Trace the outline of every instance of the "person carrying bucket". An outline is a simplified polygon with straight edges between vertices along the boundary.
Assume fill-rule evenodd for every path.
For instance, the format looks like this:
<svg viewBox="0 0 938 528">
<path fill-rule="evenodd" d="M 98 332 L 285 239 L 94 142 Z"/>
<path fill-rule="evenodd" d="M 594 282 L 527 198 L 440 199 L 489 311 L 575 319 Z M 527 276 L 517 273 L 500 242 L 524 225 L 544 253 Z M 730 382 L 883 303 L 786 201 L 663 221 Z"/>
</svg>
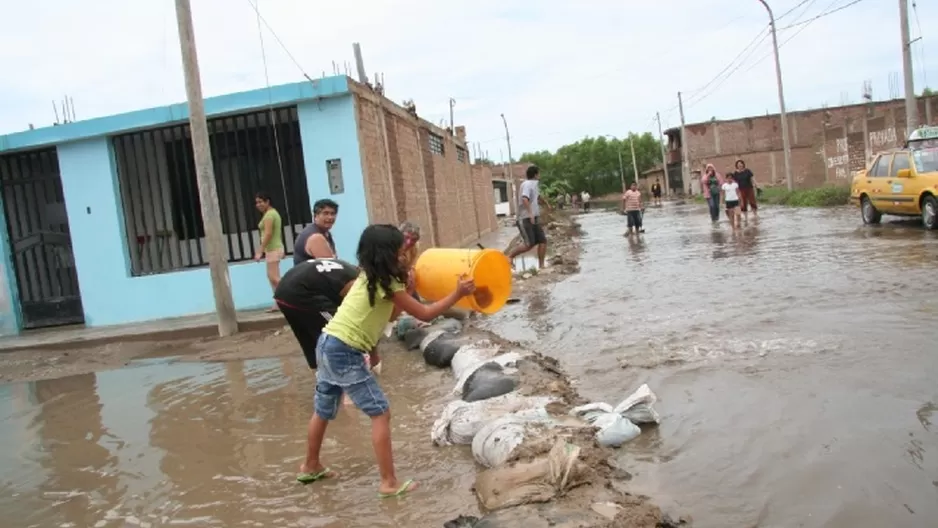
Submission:
<svg viewBox="0 0 938 528">
<path fill-rule="evenodd" d="M 338 474 L 322 464 L 320 454 L 328 423 L 336 418 L 342 395 L 347 394 L 359 409 L 371 418 L 372 437 L 380 478 L 378 498 L 401 496 L 417 488 L 414 480 L 398 481 L 395 472 L 392 450 L 389 403 L 365 359 L 365 355 L 371 354 L 371 365 L 380 363 L 376 345 L 387 323 L 403 311 L 424 322 L 434 319 L 475 290 L 474 280 L 466 277 L 458 277 L 453 291 L 443 299 L 429 305 L 423 305 L 406 292 L 408 270 L 404 267 L 407 251 L 404 234 L 394 225 L 371 225 L 364 230 L 359 241 L 357 257 L 361 273 L 352 285 L 335 315 L 326 325 L 317 345 L 316 356 L 318 366 L 314 405 L 315 410 L 308 427 L 307 452 L 297 480 L 306 484 L 329 478 L 336 478 Z"/>
<path fill-rule="evenodd" d="M 537 246 L 539 269 L 543 269 L 545 265 L 547 242 L 546 235 L 540 223 L 540 206 L 542 205 L 549 211 L 550 205 L 539 193 L 539 168 L 535 165 L 530 165 L 526 172 L 526 180 L 521 184 L 519 192 L 518 227 L 521 234 L 522 244 L 506 254 L 512 263 L 514 258 Z"/>
</svg>

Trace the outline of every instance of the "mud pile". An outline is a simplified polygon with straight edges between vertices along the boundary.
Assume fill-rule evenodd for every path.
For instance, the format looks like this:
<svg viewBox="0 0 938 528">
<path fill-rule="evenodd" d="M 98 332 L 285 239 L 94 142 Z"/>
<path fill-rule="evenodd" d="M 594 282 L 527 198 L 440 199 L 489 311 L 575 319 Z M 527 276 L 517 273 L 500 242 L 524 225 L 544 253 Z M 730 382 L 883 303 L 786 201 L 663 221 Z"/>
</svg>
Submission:
<svg viewBox="0 0 938 528">
<path fill-rule="evenodd" d="M 446 523 L 446 528 L 549 527 L 561 528 L 626 526 L 644 528 L 685 525 L 670 520 L 645 497 L 631 495 L 620 487 L 625 473 L 615 466 L 613 449 L 641 435 L 640 425 L 653 428 L 660 420 L 654 409 L 656 396 L 644 385 L 615 407 L 605 403 L 588 403 L 579 396 L 556 361 L 472 328 L 471 322 L 446 319 L 429 326 L 417 326 L 413 319 L 401 318 L 395 332 L 409 350 L 419 350 L 428 366 L 451 369 L 454 377 L 453 400 L 446 406 L 432 428 L 430 440 L 437 448 L 460 448 L 447 446 L 469 446 L 480 469 L 473 486 L 483 517 L 461 516 Z"/>
</svg>

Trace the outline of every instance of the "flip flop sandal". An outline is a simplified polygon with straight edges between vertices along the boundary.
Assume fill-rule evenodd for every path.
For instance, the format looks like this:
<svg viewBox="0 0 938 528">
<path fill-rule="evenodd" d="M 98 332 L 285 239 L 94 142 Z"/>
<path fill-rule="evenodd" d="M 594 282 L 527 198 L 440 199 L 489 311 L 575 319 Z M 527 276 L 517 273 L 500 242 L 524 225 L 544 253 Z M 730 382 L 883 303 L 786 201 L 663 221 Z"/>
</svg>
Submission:
<svg viewBox="0 0 938 528">
<path fill-rule="evenodd" d="M 414 479 L 410 479 L 405 482 L 402 485 L 396 492 L 390 493 L 383 493 L 379 492 L 378 495 L 380 499 L 383 499 L 395 497 L 402 497 L 408 493 L 410 486 L 414 483 Z"/>
<path fill-rule="evenodd" d="M 323 470 L 317 473 L 303 473 L 297 476 L 296 479 L 299 483 L 306 485 L 322 480 L 330 478 L 331 469 L 325 467 Z"/>
</svg>

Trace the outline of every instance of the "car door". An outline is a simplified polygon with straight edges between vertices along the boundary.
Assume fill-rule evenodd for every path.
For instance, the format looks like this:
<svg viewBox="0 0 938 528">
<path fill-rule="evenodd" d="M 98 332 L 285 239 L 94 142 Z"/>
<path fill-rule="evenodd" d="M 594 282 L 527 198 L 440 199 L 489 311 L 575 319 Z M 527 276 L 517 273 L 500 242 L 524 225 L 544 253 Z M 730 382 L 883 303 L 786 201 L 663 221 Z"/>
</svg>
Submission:
<svg viewBox="0 0 938 528">
<path fill-rule="evenodd" d="M 874 207 L 882 213 L 895 214 L 897 211 L 891 199 L 891 188 L 887 183 L 890 167 L 893 157 L 892 153 L 882 154 L 868 173 L 868 177 L 866 182 L 870 197 Z"/>
<path fill-rule="evenodd" d="M 908 169 L 911 170 L 910 160 L 908 151 L 895 152 L 889 173 L 889 175 L 886 179 L 887 189 L 892 199 L 893 207 L 905 214 L 918 214 L 917 198 L 919 193 L 920 188 L 919 181 L 912 175 L 907 178 L 899 178 L 898 174 L 900 170 Z"/>
</svg>

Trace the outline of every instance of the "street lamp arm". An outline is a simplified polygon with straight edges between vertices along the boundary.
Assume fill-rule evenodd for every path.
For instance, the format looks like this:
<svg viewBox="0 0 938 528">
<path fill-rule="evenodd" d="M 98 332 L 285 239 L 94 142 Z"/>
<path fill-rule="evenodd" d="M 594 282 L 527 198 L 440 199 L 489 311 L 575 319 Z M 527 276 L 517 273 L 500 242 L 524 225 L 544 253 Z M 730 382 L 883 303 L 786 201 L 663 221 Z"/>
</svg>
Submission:
<svg viewBox="0 0 938 528">
<path fill-rule="evenodd" d="M 784 161 L 784 170 L 787 187 L 789 191 L 793 190 L 793 179 L 791 169 L 791 151 L 789 139 L 788 126 L 782 75 L 776 27 L 776 23 L 774 15 L 766 0 L 758 0 L 765 8 L 769 14 L 770 22 L 770 30 L 772 38 L 773 49 L 775 61 L 780 114 Z"/>
</svg>

